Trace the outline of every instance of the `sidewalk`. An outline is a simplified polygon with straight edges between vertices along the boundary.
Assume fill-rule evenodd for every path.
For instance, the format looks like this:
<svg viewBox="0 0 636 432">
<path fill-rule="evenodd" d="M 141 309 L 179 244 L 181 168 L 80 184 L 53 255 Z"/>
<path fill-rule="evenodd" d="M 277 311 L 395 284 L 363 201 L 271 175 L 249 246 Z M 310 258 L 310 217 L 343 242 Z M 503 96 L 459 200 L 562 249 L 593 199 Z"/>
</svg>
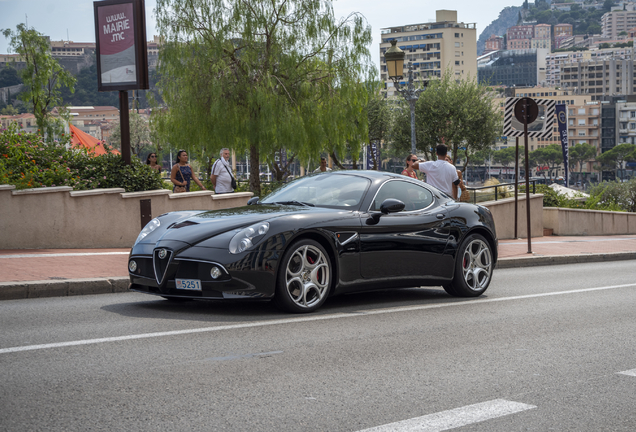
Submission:
<svg viewBox="0 0 636 432">
<path fill-rule="evenodd" d="M 50 249 L 28 250 L 0 250 L 0 300 L 121 292 L 126 291 L 129 283 L 127 267 L 129 249 Z M 532 254 L 528 254 L 527 239 L 503 240 L 499 241 L 499 260 L 496 268 L 509 268 L 533 266 L 636 259 L 636 235 L 621 235 L 615 236 L 565 237 L 553 236 L 532 238 Z"/>
</svg>

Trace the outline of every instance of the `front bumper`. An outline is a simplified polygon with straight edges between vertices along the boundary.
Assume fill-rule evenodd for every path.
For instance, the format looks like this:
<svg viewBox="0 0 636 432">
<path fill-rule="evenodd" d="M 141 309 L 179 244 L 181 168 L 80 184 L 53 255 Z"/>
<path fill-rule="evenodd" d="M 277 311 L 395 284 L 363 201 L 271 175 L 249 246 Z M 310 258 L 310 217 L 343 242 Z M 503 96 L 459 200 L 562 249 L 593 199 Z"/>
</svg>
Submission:
<svg viewBox="0 0 636 432">
<path fill-rule="evenodd" d="M 280 254 L 276 251 L 257 250 L 242 254 L 232 255 L 226 250 L 207 248 L 190 248 L 181 251 L 158 247 L 151 250 L 147 247 L 132 249 L 128 262 L 135 261 L 136 267 L 132 272 L 129 266 L 130 285 L 129 290 L 167 297 L 210 299 L 272 298 L 275 292 L 275 274 Z M 201 291 L 177 289 L 176 279 L 195 279 L 201 281 Z M 218 278 L 213 279 L 210 273 L 214 266 L 222 272 Z M 164 260 L 159 258 L 160 249 L 167 249 Z"/>
</svg>

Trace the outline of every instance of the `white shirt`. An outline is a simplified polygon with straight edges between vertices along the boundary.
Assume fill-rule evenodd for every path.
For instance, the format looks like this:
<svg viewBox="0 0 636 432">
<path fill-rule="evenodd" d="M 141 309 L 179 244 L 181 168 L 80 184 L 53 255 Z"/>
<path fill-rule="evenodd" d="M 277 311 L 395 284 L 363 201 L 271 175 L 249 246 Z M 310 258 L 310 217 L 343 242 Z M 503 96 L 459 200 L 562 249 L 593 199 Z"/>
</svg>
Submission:
<svg viewBox="0 0 636 432">
<path fill-rule="evenodd" d="M 456 168 L 445 160 L 439 159 L 435 161 L 419 162 L 419 170 L 427 175 L 426 179 L 427 183 L 433 186 L 452 197 L 453 197 L 453 190 L 452 186 L 455 181 L 458 180 L 458 176 Z"/>
<path fill-rule="evenodd" d="M 216 180 L 215 189 L 215 193 L 224 193 L 233 192 L 231 185 L 231 180 L 232 178 L 228 170 L 232 170 L 231 169 L 228 162 L 223 158 L 219 158 L 213 165 L 211 174 L 217 176 Z"/>
</svg>

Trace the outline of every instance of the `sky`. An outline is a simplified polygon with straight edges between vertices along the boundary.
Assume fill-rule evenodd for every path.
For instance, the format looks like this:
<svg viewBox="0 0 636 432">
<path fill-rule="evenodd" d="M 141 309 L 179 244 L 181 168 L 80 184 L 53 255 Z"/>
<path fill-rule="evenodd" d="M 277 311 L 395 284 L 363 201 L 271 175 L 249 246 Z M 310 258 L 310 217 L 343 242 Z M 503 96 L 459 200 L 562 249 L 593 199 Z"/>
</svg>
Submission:
<svg viewBox="0 0 636 432">
<path fill-rule="evenodd" d="M 493 0 L 486 2 L 471 0 L 447 0 L 443 2 L 431 0 L 404 0 L 392 2 L 375 0 L 336 0 L 333 4 L 336 17 L 344 17 L 353 12 L 358 12 L 365 16 L 372 28 L 374 43 L 369 47 L 374 64 L 379 65 L 379 55 L 380 29 L 400 25 L 424 23 L 435 20 L 435 9 L 457 10 L 458 14 L 458 22 L 476 23 L 478 37 L 486 26 L 498 17 L 500 11 L 507 6 L 520 6 L 524 0 Z M 15 30 L 17 24 L 24 23 L 55 41 L 66 40 L 77 42 L 95 42 L 93 1 L 83 0 L 0 0 L 0 29 L 8 28 Z M 146 0 L 147 40 L 152 40 L 153 35 L 158 35 L 153 10 L 156 5 L 156 0 Z M 8 40 L 0 34 L 0 53 L 8 53 Z"/>
</svg>

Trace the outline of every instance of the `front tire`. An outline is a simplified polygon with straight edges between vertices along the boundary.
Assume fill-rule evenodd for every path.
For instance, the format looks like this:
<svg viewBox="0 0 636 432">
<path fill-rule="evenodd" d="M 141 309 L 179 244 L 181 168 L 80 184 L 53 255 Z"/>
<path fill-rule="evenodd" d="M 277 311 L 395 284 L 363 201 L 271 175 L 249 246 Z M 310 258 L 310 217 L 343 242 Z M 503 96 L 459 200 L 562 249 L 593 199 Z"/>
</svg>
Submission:
<svg viewBox="0 0 636 432">
<path fill-rule="evenodd" d="M 444 286 L 445 291 L 450 295 L 460 297 L 476 297 L 482 295 L 486 290 L 491 282 L 493 269 L 493 254 L 490 246 L 484 237 L 478 234 L 472 234 L 465 238 L 459 249 L 455 264 L 455 272 L 453 280 L 450 284 Z"/>
<path fill-rule="evenodd" d="M 330 259 L 325 249 L 318 242 L 308 239 L 303 239 L 292 244 L 283 256 L 278 273 L 274 303 L 279 309 L 294 313 L 308 313 L 317 310 L 325 301 L 328 295 L 331 284 L 332 272 L 332 267 Z"/>
</svg>

